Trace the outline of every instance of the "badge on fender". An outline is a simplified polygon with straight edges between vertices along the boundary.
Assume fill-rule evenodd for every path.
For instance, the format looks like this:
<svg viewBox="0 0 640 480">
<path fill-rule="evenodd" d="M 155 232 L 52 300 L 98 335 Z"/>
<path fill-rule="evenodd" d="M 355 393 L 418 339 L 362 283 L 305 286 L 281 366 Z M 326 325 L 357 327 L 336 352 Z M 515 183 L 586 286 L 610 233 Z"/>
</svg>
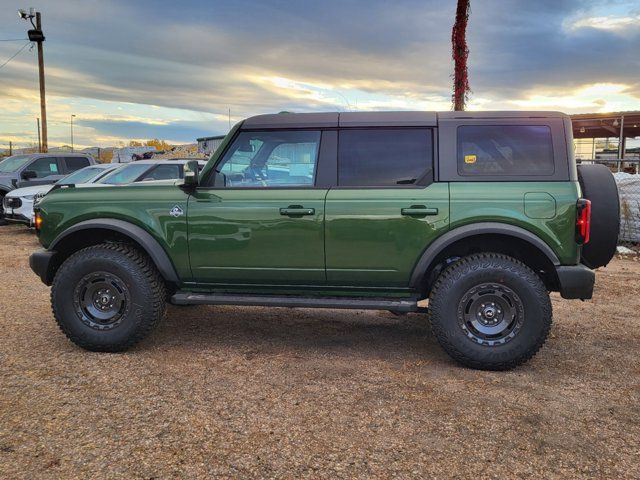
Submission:
<svg viewBox="0 0 640 480">
<path fill-rule="evenodd" d="M 184 213 L 182 209 L 179 205 L 175 205 L 169 212 L 170 216 L 174 217 L 178 217 L 183 215 Z"/>
</svg>

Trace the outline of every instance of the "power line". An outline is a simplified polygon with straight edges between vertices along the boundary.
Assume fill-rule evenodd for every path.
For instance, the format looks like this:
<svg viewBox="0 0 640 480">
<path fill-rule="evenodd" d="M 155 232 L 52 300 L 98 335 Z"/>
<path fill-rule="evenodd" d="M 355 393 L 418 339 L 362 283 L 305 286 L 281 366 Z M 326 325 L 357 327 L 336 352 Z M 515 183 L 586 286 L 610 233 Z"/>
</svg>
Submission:
<svg viewBox="0 0 640 480">
<path fill-rule="evenodd" d="M 5 42 L 20 41 L 29 40 L 26 38 L 20 38 L 18 39 L 0 39 L 0 42 Z"/>
<path fill-rule="evenodd" d="M 26 43 L 12 56 L 1 65 L 0 64 L 0 69 L 4 67 L 6 65 L 19 54 L 32 42 L 29 41 Z"/>
</svg>

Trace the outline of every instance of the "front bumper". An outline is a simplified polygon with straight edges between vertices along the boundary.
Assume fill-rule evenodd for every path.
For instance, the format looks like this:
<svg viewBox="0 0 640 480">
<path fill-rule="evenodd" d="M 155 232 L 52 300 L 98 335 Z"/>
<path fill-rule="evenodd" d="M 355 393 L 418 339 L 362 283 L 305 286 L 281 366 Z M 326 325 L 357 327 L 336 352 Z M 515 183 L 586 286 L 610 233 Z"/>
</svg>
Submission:
<svg viewBox="0 0 640 480">
<path fill-rule="evenodd" d="M 3 215 L 4 219 L 10 222 L 21 223 L 30 226 L 34 226 L 34 220 L 33 201 L 25 198 L 11 197 L 8 196 L 3 199 Z"/>
<path fill-rule="evenodd" d="M 5 211 L 3 214 L 3 217 L 6 221 L 14 223 L 19 223 L 24 224 L 28 226 L 33 226 L 34 223 L 33 218 L 28 218 L 23 215 Z"/>
<path fill-rule="evenodd" d="M 593 289 L 595 281 L 595 273 L 583 264 L 572 266 L 561 266 L 555 267 L 559 282 L 559 290 L 562 297 L 566 299 L 580 299 L 584 300 L 592 298 Z"/>
<path fill-rule="evenodd" d="M 57 252 L 44 249 L 40 249 L 29 256 L 29 264 L 32 271 L 38 275 L 42 281 L 44 283 L 49 286 L 52 284 L 54 268 L 55 266 Z"/>
</svg>

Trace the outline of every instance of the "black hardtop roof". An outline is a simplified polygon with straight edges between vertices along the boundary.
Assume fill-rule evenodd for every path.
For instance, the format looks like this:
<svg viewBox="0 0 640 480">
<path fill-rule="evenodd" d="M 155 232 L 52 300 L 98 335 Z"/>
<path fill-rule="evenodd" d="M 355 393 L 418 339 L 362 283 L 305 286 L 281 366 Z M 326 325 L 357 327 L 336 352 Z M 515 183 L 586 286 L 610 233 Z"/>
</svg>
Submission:
<svg viewBox="0 0 640 480">
<path fill-rule="evenodd" d="M 437 126 L 439 120 L 469 119 L 476 118 L 480 119 L 503 118 L 559 118 L 568 117 L 565 113 L 550 111 L 463 111 L 437 112 L 415 111 L 377 111 L 375 112 L 338 112 L 316 113 L 284 113 L 259 115 L 247 118 L 242 124 L 242 129 L 298 128 L 318 128 L 345 127 L 386 126 L 390 127 L 399 126 L 417 126 L 432 127 Z"/>
</svg>

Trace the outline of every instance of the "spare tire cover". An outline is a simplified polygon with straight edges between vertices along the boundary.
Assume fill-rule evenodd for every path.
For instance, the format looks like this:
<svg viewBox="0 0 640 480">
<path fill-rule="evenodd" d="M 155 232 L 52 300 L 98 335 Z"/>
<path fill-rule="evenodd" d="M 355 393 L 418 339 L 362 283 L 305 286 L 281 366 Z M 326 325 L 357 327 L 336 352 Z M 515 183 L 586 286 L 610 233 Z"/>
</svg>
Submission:
<svg viewBox="0 0 640 480">
<path fill-rule="evenodd" d="M 592 269 L 607 265 L 614 255 L 616 251 L 620 226 L 620 210 L 618 192 L 614 177 L 608 167 L 598 164 L 588 164 L 586 165 L 577 165 L 578 177 L 582 192 L 582 197 L 591 201 L 591 220 L 590 241 L 582 247 L 581 260 L 585 265 Z"/>
</svg>

